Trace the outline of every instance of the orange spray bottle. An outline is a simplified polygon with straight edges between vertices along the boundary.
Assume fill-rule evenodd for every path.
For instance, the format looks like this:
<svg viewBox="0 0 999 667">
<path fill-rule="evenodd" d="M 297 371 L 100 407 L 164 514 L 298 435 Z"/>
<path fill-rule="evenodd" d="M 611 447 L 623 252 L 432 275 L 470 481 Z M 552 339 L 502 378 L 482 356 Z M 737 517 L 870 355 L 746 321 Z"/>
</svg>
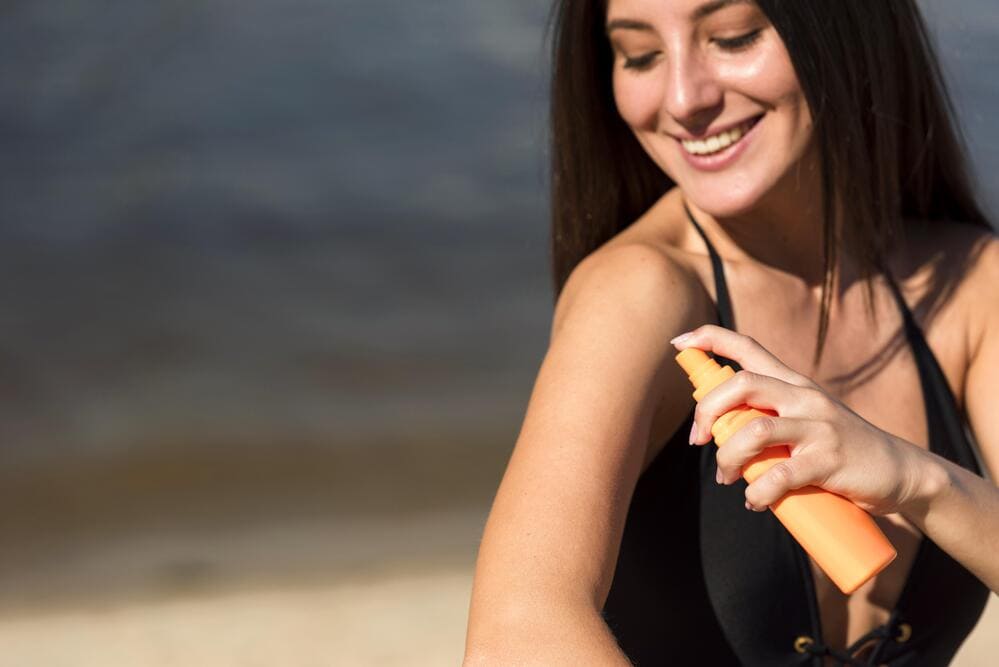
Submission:
<svg viewBox="0 0 999 667">
<path fill-rule="evenodd" d="M 870 515 L 845 497 L 813 486 L 790 491 L 769 508 L 816 563 L 845 594 L 849 594 L 883 569 L 896 557 L 896 551 Z M 714 388 L 735 374 L 731 367 L 720 365 L 700 349 L 686 348 L 675 357 L 695 388 L 693 398 L 698 401 Z M 729 411 L 715 421 L 711 431 L 719 448 L 739 429 L 755 418 L 766 415 L 777 415 L 772 411 L 743 405 Z M 769 446 L 745 465 L 742 471 L 744 479 L 751 483 L 780 461 L 791 457 L 786 445 Z"/>
</svg>

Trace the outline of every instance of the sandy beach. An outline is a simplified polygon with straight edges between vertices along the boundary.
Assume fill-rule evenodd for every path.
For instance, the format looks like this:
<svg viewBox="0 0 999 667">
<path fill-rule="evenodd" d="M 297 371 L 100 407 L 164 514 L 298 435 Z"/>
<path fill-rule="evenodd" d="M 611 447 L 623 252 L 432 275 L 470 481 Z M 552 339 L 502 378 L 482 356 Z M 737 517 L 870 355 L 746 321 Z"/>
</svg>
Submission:
<svg viewBox="0 0 999 667">
<path fill-rule="evenodd" d="M 387 572 L 375 577 L 273 589 L 263 588 L 205 597 L 193 596 L 156 600 L 92 610 L 70 610 L 8 618 L 0 624 L 0 649 L 2 665 L 36 665 L 45 667 L 131 665 L 210 665 L 240 667 L 273 665 L 416 666 L 456 665 L 460 664 L 471 570 L 460 568 L 421 572 Z M 991 667 L 999 650 L 999 606 L 994 595 L 984 618 L 952 664 L 958 667 Z"/>
<path fill-rule="evenodd" d="M 281 458 L 243 456 L 239 459 L 189 456 L 173 465 L 165 458 L 58 473 L 50 468 L 32 475 L 4 475 L 1 517 L 7 535 L 0 553 L 0 667 L 86 667 L 202 665 L 244 667 L 271 665 L 427 666 L 460 664 L 475 553 L 489 502 L 507 454 L 501 446 L 478 449 L 437 444 L 410 460 L 388 449 L 381 452 L 401 464 L 372 471 L 371 450 L 286 449 Z M 959 667 L 990 667 L 999 653 L 999 601 L 993 595 L 986 615 L 953 664 Z"/>
</svg>

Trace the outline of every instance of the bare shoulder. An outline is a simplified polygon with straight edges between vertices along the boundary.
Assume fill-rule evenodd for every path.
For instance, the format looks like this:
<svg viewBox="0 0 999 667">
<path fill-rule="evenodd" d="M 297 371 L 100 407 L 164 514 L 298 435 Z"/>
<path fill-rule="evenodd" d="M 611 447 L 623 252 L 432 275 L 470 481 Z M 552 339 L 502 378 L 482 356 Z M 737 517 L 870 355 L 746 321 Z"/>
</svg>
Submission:
<svg viewBox="0 0 999 667">
<path fill-rule="evenodd" d="M 917 277 L 933 272 L 940 278 L 955 278 L 958 283 L 976 282 L 988 276 L 982 272 L 996 271 L 997 236 L 994 230 L 977 225 L 960 222 L 941 222 L 931 225 L 913 225 L 907 232 L 907 243 L 903 252 L 899 255 L 896 267 L 904 276 Z"/>
<path fill-rule="evenodd" d="M 969 365 L 974 365 L 978 360 L 989 366 L 989 377 L 996 372 L 997 367 L 993 365 L 997 360 L 999 349 L 996 334 L 999 330 L 999 238 L 994 231 L 982 229 L 977 231 L 966 244 L 968 257 L 966 273 L 959 288 L 958 294 L 967 312 L 968 360 Z M 991 344 L 992 350 L 985 351 L 985 344 Z"/>
<path fill-rule="evenodd" d="M 587 314 L 599 317 L 612 311 L 632 325 L 642 324 L 643 328 L 656 329 L 668 340 L 689 322 L 700 322 L 709 317 L 711 300 L 695 272 L 680 259 L 675 252 L 663 246 L 636 240 L 615 239 L 586 257 L 572 272 L 558 299 L 552 325 L 553 336 L 570 319 L 579 319 Z"/>
<path fill-rule="evenodd" d="M 995 232 L 983 226 L 957 222 L 935 222 L 927 225 L 913 225 L 907 232 L 907 246 L 893 258 L 893 267 L 907 301 L 931 348 L 943 368 L 959 404 L 964 404 L 968 371 L 985 337 L 986 331 L 999 325 L 999 245 Z"/>
<path fill-rule="evenodd" d="M 983 464 L 994 482 L 999 482 L 999 420 L 996 416 L 995 406 L 999 400 L 999 392 L 994 379 L 999 369 L 999 238 L 985 230 L 974 246 L 974 252 L 965 281 L 965 299 L 968 304 L 970 337 L 968 368 L 963 389 L 967 417 L 978 446 Z"/>
<path fill-rule="evenodd" d="M 900 266 L 908 291 L 918 303 L 925 303 L 926 319 L 942 319 L 933 317 L 934 313 L 947 314 L 946 320 L 963 322 L 962 337 L 968 342 L 969 352 L 980 340 L 987 322 L 999 316 L 999 238 L 993 230 L 977 225 L 957 222 L 939 223 L 933 228 L 915 226 Z"/>
<path fill-rule="evenodd" d="M 963 232 L 966 237 L 960 248 L 968 257 L 966 274 L 962 282 L 963 296 L 976 314 L 975 321 L 979 342 L 987 324 L 999 325 L 999 235 L 994 231 L 975 227 L 974 230 Z"/>
</svg>

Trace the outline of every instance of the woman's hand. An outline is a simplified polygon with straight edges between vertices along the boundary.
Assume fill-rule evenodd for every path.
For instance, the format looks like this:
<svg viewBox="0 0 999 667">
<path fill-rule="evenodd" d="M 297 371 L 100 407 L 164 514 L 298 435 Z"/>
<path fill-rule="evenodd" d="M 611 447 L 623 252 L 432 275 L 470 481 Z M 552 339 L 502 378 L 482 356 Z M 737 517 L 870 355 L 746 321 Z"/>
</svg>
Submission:
<svg viewBox="0 0 999 667">
<path fill-rule="evenodd" d="M 744 369 L 709 392 L 697 405 L 690 444 L 705 444 L 711 441 L 710 430 L 716 419 L 730 410 L 743 404 L 775 411 L 779 416 L 760 417 L 746 424 L 716 451 L 720 483 L 731 484 L 740 479 L 743 466 L 768 446 L 787 444 L 792 457 L 775 465 L 746 488 L 747 509 L 762 511 L 793 489 L 814 485 L 848 498 L 863 509 L 877 515 L 891 514 L 920 499 L 925 451 L 870 424 L 808 378 L 792 370 L 751 338 L 716 325 L 705 325 L 670 341 L 679 351 L 692 346 L 736 361 Z"/>
</svg>

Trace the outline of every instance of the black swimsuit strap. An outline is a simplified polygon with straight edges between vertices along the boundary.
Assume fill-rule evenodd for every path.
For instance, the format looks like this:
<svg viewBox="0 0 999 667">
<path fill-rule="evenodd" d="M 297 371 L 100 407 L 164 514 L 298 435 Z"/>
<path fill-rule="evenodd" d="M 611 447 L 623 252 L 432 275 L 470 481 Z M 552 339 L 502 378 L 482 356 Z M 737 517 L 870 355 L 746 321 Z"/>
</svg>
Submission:
<svg viewBox="0 0 999 667">
<path fill-rule="evenodd" d="M 731 330 L 736 331 L 734 313 L 724 275 L 724 268 L 720 257 L 686 204 L 684 202 L 684 209 L 690 221 L 705 242 L 712 265 L 716 292 L 716 304 L 720 325 Z"/>
<path fill-rule="evenodd" d="M 775 646 L 790 649 L 797 636 L 807 635 L 821 641 L 819 611 L 807 555 L 772 513 L 747 513 L 744 509 L 744 484 L 720 485 L 715 483 L 716 460 L 714 447 L 702 447 L 699 456 L 699 544 L 702 572 L 709 601 L 729 643 L 746 664 L 773 664 Z M 713 267 L 718 321 L 721 326 L 736 331 L 735 320 L 722 260 L 685 204 L 686 215 L 704 241 Z M 756 585 L 762 575 L 761 570 L 798 573 L 787 587 L 762 600 Z M 739 364 L 720 355 L 712 355 L 720 362 L 740 371 Z M 812 656 L 811 667 L 821 667 L 821 656 Z"/>
<path fill-rule="evenodd" d="M 964 426 L 958 405 L 944 373 L 926 340 L 922 330 L 906 303 L 897 284 L 891 276 L 887 275 L 887 282 L 903 316 L 905 335 L 911 347 L 919 373 L 923 379 L 924 402 L 930 430 L 930 451 L 944 456 L 966 468 L 980 474 L 983 468 Z M 966 447 L 953 446 L 958 443 L 969 443 Z M 934 445 L 947 448 L 942 450 Z"/>
</svg>

